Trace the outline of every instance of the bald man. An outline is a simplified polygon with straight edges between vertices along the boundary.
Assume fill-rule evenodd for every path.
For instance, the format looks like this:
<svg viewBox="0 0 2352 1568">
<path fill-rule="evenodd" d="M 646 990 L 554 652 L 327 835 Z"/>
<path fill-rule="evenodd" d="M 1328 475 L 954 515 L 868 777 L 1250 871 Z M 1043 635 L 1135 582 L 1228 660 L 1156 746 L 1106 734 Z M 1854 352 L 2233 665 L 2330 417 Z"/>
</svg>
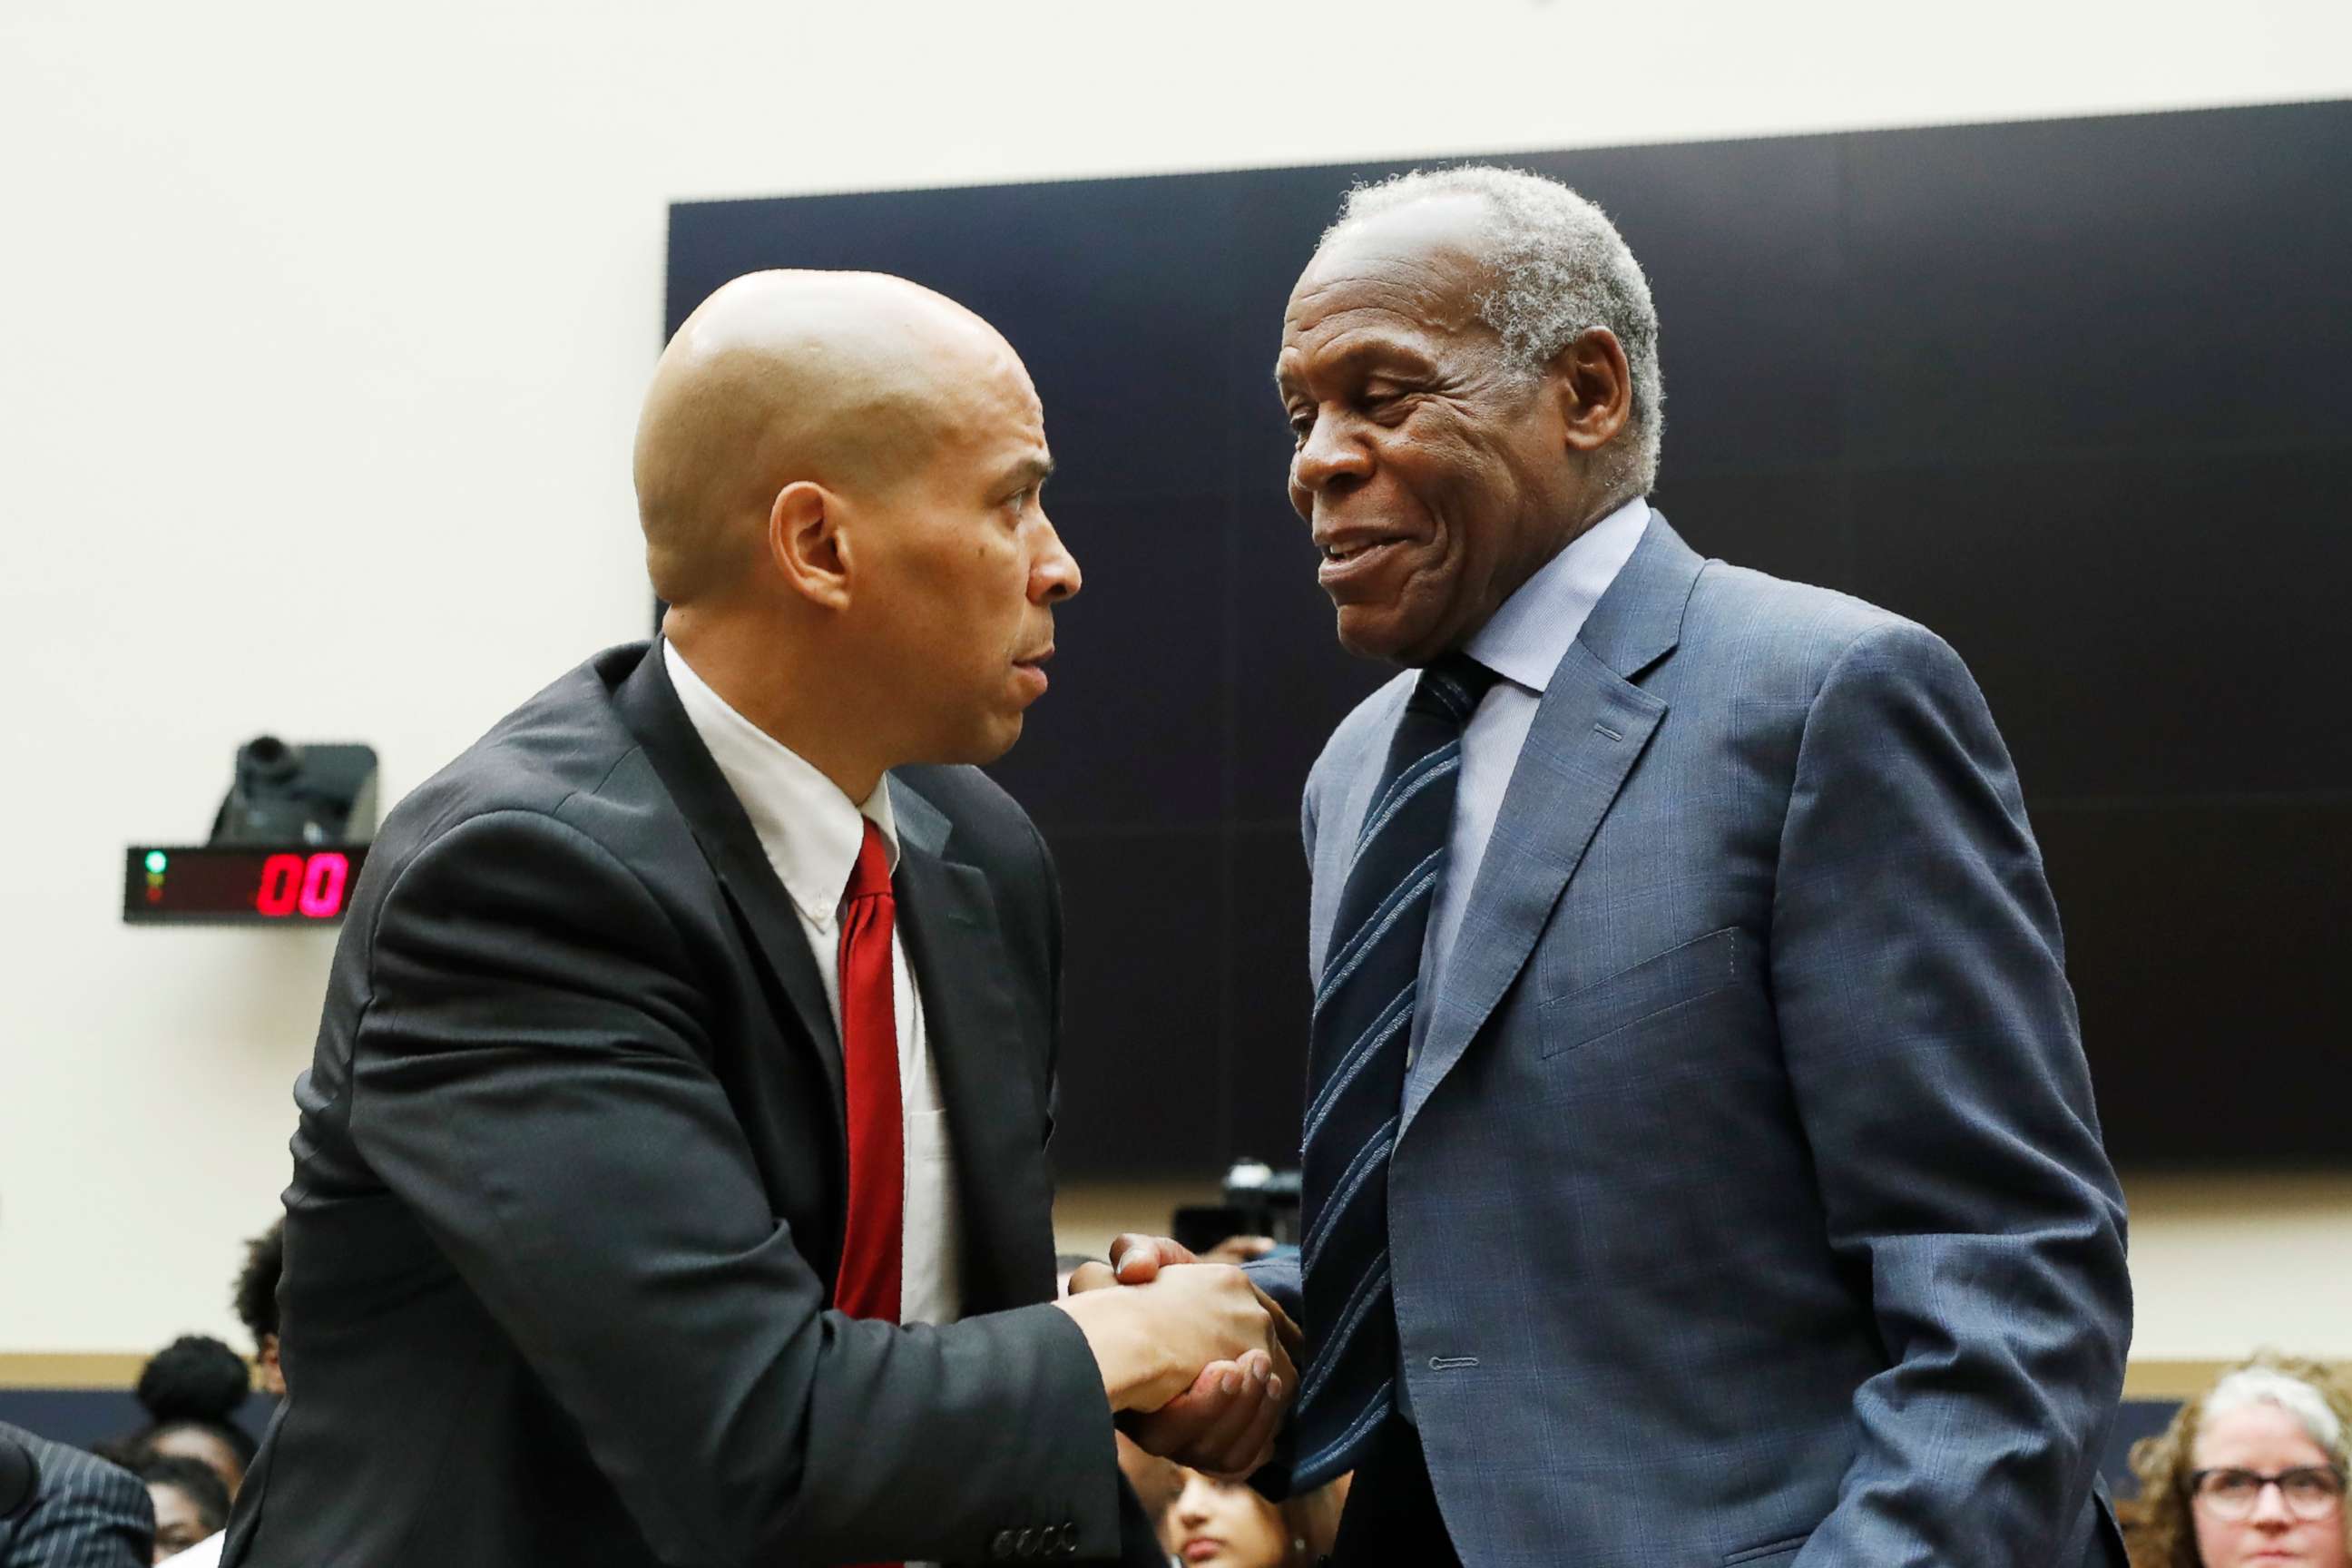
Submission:
<svg viewBox="0 0 2352 1568">
<path fill-rule="evenodd" d="M 1046 849 L 1022 811 L 971 767 L 1003 753 L 1045 688 L 1055 610 L 1081 583 L 1039 500 L 1051 464 L 1038 397 L 1014 352 L 977 316 L 908 282 L 868 275 L 762 273 L 706 300 L 662 356 L 641 420 L 635 465 L 653 585 L 670 605 L 661 638 L 602 653 L 518 709 L 388 817 L 343 927 L 312 1068 L 301 1077 L 280 1300 L 288 1399 L 241 1493 L 224 1562 L 262 1568 L 377 1563 L 710 1564 L 1032 1559 L 1163 1561 L 1115 1464 L 1113 1415 L 1151 1412 L 1244 1469 L 1264 1450 L 1291 1376 L 1277 1317 L 1235 1269 L 1199 1268 L 1055 1304 L 1046 1165 L 1056 1058 L 1059 899 Z"/>
</svg>

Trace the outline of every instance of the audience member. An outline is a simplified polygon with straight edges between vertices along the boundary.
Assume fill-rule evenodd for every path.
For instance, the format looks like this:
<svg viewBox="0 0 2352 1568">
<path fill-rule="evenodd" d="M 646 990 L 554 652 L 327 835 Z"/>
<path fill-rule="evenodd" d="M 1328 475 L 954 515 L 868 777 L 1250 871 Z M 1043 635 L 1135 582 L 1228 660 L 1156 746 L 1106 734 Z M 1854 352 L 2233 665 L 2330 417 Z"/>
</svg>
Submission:
<svg viewBox="0 0 2352 1568">
<path fill-rule="evenodd" d="M 1145 1455 L 1144 1458 L 1166 1472 L 1164 1482 L 1129 1478 L 1148 1504 L 1159 1503 L 1154 1511 L 1161 1542 L 1174 1559 L 1192 1568 L 1303 1568 L 1317 1562 L 1333 1545 L 1349 1481 L 1346 1477 L 1276 1505 L 1243 1482 L 1223 1480 Z"/>
<path fill-rule="evenodd" d="M 2253 1563 L 2297 1563 L 2311 1568 L 2347 1568 L 2352 1551 L 2344 1499 L 2347 1464 L 2347 1433 L 2352 1426 L 2352 1393 L 2320 1363 L 2264 1352 L 2224 1373 L 2204 1394 L 2185 1404 L 2164 1432 L 2134 1445 L 2129 1460 L 2142 1488 L 2129 1543 L 2134 1568 L 2242 1568 Z"/>
<path fill-rule="evenodd" d="M 250 1392 L 251 1380 L 247 1363 L 224 1342 L 205 1336 L 183 1336 L 156 1354 L 142 1371 L 134 1393 L 151 1418 L 148 1426 L 109 1447 L 109 1456 L 136 1470 L 155 1457 L 174 1457 L 198 1459 L 217 1473 L 232 1500 L 257 1449 L 256 1439 L 233 1416 Z"/>
<path fill-rule="evenodd" d="M 282 1215 L 258 1236 L 247 1242 L 247 1260 L 236 1278 L 233 1296 L 234 1309 L 255 1342 L 255 1364 L 262 1389 L 276 1397 L 284 1397 L 285 1384 L 278 1352 L 278 1319 L 277 1291 L 283 1263 L 284 1223 Z"/>
<path fill-rule="evenodd" d="M 13 1488 L 6 1515 L 0 1515 L 0 1568 L 142 1568 L 150 1563 L 154 1518 L 149 1497 L 133 1475 L 98 1458 L 0 1422 L 0 1443 L 22 1449 L 30 1463 L 31 1485 Z"/>
<path fill-rule="evenodd" d="M 223 1531 L 230 1506 L 230 1493 L 212 1467 L 201 1459 L 159 1454 L 142 1464 L 136 1472 L 146 1484 L 154 1512 L 155 1525 L 152 1563 L 162 1563 Z"/>
</svg>

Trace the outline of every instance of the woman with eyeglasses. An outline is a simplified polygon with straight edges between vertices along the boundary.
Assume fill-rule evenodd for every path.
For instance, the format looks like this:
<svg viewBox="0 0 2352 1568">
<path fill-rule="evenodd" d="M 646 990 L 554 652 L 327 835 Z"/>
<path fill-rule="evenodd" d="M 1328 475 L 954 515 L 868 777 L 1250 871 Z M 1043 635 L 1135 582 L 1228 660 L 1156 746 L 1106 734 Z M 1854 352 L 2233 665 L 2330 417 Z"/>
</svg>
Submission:
<svg viewBox="0 0 2352 1568">
<path fill-rule="evenodd" d="M 2352 1568 L 2352 1543 L 2345 1504 L 2348 1432 L 2352 1432 L 2352 1394 L 2320 1363 L 2264 1353 L 2226 1373 L 2203 1395 L 2184 1405 L 2166 1431 L 2133 1446 L 2130 1459 L 2142 1488 L 2131 1554 L 2135 1568 Z"/>
</svg>

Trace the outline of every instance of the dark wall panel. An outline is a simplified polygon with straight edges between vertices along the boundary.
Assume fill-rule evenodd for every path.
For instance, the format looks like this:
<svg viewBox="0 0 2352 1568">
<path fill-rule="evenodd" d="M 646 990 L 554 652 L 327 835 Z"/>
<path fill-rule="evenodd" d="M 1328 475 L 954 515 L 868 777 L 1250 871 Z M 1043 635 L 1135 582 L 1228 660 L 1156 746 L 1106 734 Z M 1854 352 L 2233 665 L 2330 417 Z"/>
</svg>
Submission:
<svg viewBox="0 0 2352 1568">
<path fill-rule="evenodd" d="M 1661 313 L 1668 415 L 1658 505 L 1704 552 L 1880 601 L 1939 630 L 1969 659 L 2012 745 L 2057 890 L 2111 1145 L 2127 1161 L 2252 1163 L 2352 1159 L 2335 1122 L 2352 1089 L 2352 969 L 2336 955 L 2352 921 L 2352 740 L 2341 605 L 2352 566 L 2352 104 L 2320 105 L 1518 155 L 1504 160 L 1563 178 L 1608 207 L 1648 270 Z M 1029 362 L 1061 466 L 1048 505 L 1087 573 L 1086 592 L 1062 611 L 1053 690 L 997 774 L 1029 805 L 1061 858 L 1070 927 L 1062 1168 L 1079 1173 L 1209 1173 L 1243 1152 L 1279 1160 L 1295 1142 L 1303 1065 L 1306 880 L 1296 832 L 1298 788 L 1333 722 L 1388 673 L 1342 654 L 1284 481 L 1290 444 L 1270 384 L 1285 296 L 1347 186 L 1403 166 L 1362 165 L 677 205 L 672 216 L 667 325 L 728 277 L 763 266 L 874 267 L 936 286 L 995 321 Z"/>
<path fill-rule="evenodd" d="M 2347 439 L 2344 368 L 2352 359 L 2352 113 L 2340 104 L 1886 133 L 1841 138 L 1848 151 L 1854 363 L 1850 450 L 1858 460 L 1970 459 L 2084 447 L 2155 452 L 2191 446 L 2341 444 Z"/>
<path fill-rule="evenodd" d="M 2172 1163 L 2217 1156 L 2292 1166 L 2343 1163 L 2347 1022 L 2352 1019 L 2352 966 L 2342 956 L 2352 917 L 2352 799 L 2316 797 L 2057 804 L 2038 811 L 2036 826 L 2067 929 L 2070 959 L 2110 1150 L 2119 1161 Z"/>
<path fill-rule="evenodd" d="M 1104 500 L 1061 496 L 1057 480 L 1047 489 L 1047 508 L 1080 563 L 1085 579 L 1079 596 L 1057 617 L 1048 696 L 1030 710 L 1022 742 L 992 771 L 1039 820 L 1063 829 L 1213 827 L 1222 821 L 1230 750 L 1223 675 L 1232 639 L 1227 615 L 1230 576 L 1222 548 L 1224 506 L 1221 497 L 1169 495 Z M 1129 563 L 1149 555 L 1151 570 L 1135 571 Z"/>
<path fill-rule="evenodd" d="M 1853 491 L 1855 593 L 1932 626 L 1962 653 L 1988 694 L 2033 800 L 2325 790 L 2352 784 L 2352 722 L 2345 719 L 2347 500 L 2352 498 L 2352 448 L 2269 453 L 2252 466 L 2243 457 L 2167 450 L 2069 459 L 1876 470 L 1858 475 Z"/>
<path fill-rule="evenodd" d="M 1162 1173 L 1187 1169 L 1226 1138 L 1228 1042 L 1223 955 L 1230 946 L 1225 868 L 1216 832 L 1078 831 L 1051 833 L 1064 892 L 1066 918 L 1063 1071 L 1054 1158 L 1059 1173 Z"/>
</svg>

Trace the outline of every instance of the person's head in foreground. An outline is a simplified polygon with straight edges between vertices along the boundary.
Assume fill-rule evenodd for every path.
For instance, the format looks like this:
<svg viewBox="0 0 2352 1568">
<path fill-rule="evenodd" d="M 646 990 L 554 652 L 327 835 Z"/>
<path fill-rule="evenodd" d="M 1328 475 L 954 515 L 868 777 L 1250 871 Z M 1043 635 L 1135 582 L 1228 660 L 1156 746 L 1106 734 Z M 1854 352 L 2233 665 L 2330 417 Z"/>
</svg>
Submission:
<svg viewBox="0 0 2352 1568">
<path fill-rule="evenodd" d="M 139 1465 L 136 1474 L 147 1484 L 156 1521 L 152 1562 L 161 1563 L 223 1530 L 230 1509 L 230 1495 L 215 1470 L 198 1459 L 158 1455 Z"/>
<path fill-rule="evenodd" d="M 1339 640 L 1355 654 L 1419 666 L 1460 647 L 1546 560 L 1617 506 L 1648 492 L 1654 479 L 1664 417 L 1655 313 L 1643 273 L 1601 210 L 1556 182 L 1517 171 L 1475 167 L 1412 174 L 1352 192 L 1289 296 L 1275 378 L 1295 439 L 1288 493 L 1323 556 L 1319 579 L 1337 608 Z"/>
<path fill-rule="evenodd" d="M 255 1439 L 233 1416 L 249 1394 L 251 1373 L 247 1363 L 225 1343 L 206 1336 L 183 1336 L 152 1357 L 142 1370 L 133 1392 L 151 1417 L 150 1424 L 110 1447 L 129 1468 L 139 1469 L 152 1458 L 192 1458 L 211 1468 L 233 1498 L 257 1449 Z"/>
<path fill-rule="evenodd" d="M 1331 1550 L 1347 1492 L 1348 1477 L 1278 1505 L 1269 1501 L 1243 1481 L 1225 1481 L 1146 1453 L 1121 1438 L 1120 1465 L 1172 1560 L 1199 1568 L 1303 1568 Z"/>
<path fill-rule="evenodd" d="M 2202 1395 L 2185 1404 L 2164 1432 L 2134 1445 L 2129 1459 L 2142 1487 L 2133 1557 L 2137 1568 L 2240 1568 L 2252 1564 L 2299 1564 L 2313 1568 L 2345 1568 L 2352 1560 L 2352 1535 L 2345 1506 L 2348 1431 L 2352 1431 L 2352 1396 L 2326 1366 L 2315 1362 L 2265 1353 L 2225 1373 Z"/>
<path fill-rule="evenodd" d="M 653 585 L 668 605 L 663 630 L 695 669 L 749 719 L 788 742 L 858 800 L 887 768 L 908 762 L 987 763 L 1011 748 L 1046 681 L 1043 666 L 1053 651 L 1055 605 L 1078 592 L 1081 574 L 1045 513 L 1040 492 L 1052 466 L 1038 396 L 1018 355 L 992 327 L 955 302 L 905 280 L 875 274 L 769 271 L 733 279 L 701 304 L 667 345 L 646 399 L 635 442 L 635 477 Z"/>
</svg>

